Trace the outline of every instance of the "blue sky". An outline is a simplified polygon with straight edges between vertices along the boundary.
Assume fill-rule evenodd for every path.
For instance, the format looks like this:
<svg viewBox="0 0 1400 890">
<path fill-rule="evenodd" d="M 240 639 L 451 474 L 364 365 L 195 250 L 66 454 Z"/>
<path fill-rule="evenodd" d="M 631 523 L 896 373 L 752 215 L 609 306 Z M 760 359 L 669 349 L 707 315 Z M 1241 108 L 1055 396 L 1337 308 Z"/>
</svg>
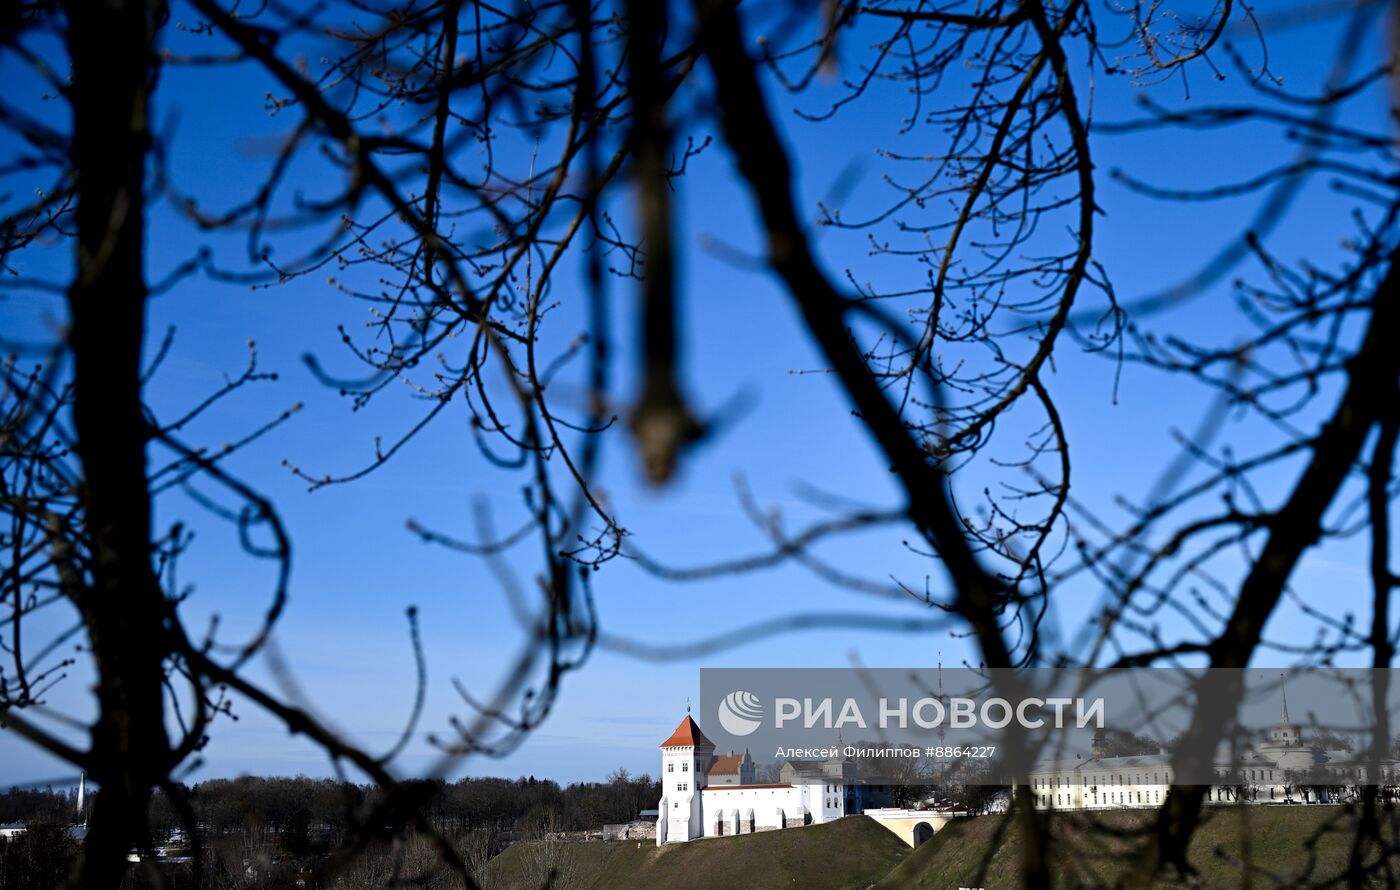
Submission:
<svg viewBox="0 0 1400 890">
<path fill-rule="evenodd" d="M 448 532 L 470 533 L 473 501 L 484 498 L 505 528 L 520 510 L 521 478 L 484 462 L 471 442 L 464 413 L 449 412 L 386 466 L 354 484 L 310 492 L 281 465 L 284 460 L 312 471 L 348 472 L 371 457 L 373 436 L 406 428 L 422 407 L 406 398 L 380 398 L 360 413 L 310 377 L 301 357 L 310 352 L 334 371 L 353 372 L 335 327 L 362 325 L 365 313 L 314 276 L 285 286 L 255 290 L 198 278 L 151 303 L 150 348 L 174 325 L 176 346 L 148 392 L 156 411 L 172 416 L 241 369 L 254 339 L 261 367 L 280 378 L 239 393 L 189 434 L 198 441 L 220 444 L 302 402 L 298 416 L 236 458 L 232 466 L 275 500 L 294 538 L 292 598 L 276 638 L 300 685 L 326 719 L 375 749 L 391 745 L 410 710 L 414 671 L 404 609 L 419 607 L 428 662 L 429 700 L 423 729 L 441 731 L 464 707 L 451 688 L 454 677 L 485 693 L 522 642 L 498 583 L 483 563 L 421 542 L 404 529 L 409 518 Z M 741 473 L 761 503 L 781 509 L 792 527 L 816 513 L 801 493 L 810 486 L 888 508 L 900 502 L 881 461 L 826 375 L 790 373 L 822 366 L 774 279 L 705 248 L 714 238 L 746 252 L 759 245 L 752 210 L 722 146 L 695 158 L 678 191 L 686 383 L 698 407 L 713 411 L 740 392 L 754 400 L 739 422 L 692 454 L 673 486 L 657 492 L 644 484 L 625 436 L 609 436 L 603 483 L 623 522 L 649 554 L 682 566 L 764 549 L 740 508 L 732 480 Z M 698 694 L 700 667 L 922 666 L 974 657 L 966 641 L 949 636 L 815 630 L 769 638 L 696 660 L 652 664 L 602 650 L 570 677 L 551 719 L 506 760 L 470 760 L 452 774 L 533 775 L 567 781 L 597 779 L 618 766 L 655 773 L 656 748 Z M 1131 366 L 1117 367 L 1064 344 L 1052 382 L 1071 433 L 1076 497 L 1115 517 L 1114 496 L 1142 497 L 1175 452 L 1170 431 L 1194 426 L 1208 402 L 1204 389 Z M 838 590 L 797 566 L 683 586 L 662 581 L 617 561 L 596 578 L 597 607 L 604 631 L 656 643 L 683 642 L 799 610 L 927 616 Z M 243 70 L 195 68 L 167 70 L 157 94 L 158 117 L 173 131 L 172 174 L 211 208 L 240 200 L 256 187 L 268 140 L 291 123 L 263 110 L 265 86 Z M 1115 188 L 1105 175 L 1097 252 L 1122 298 L 1147 293 L 1193 270 L 1250 217 L 1254 200 L 1171 206 Z M 809 209 L 851 162 L 871 163 L 851 202 L 880 200 L 873 146 L 929 151 L 934 130 L 895 134 L 904 97 L 878 91 L 823 126 L 798 121 L 791 109 L 820 107 L 818 96 L 790 97 L 771 92 L 798 164 L 798 192 Z M 1095 139 L 1100 171 L 1120 166 L 1169 185 L 1221 179 L 1281 163 L 1292 149 L 1264 130 L 1243 129 Z M 199 536 L 180 571 L 196 592 L 183 613 L 196 630 L 216 613 L 230 638 L 257 624 L 270 587 L 270 568 L 244 557 L 230 528 L 197 517 L 182 500 L 161 503 L 157 519 L 190 518 Z M 325 758 L 243 703 L 237 723 L 222 721 L 193 778 L 240 774 L 329 774 Z M 1348 204 L 1320 185 L 1309 188 L 1270 242 L 1284 257 L 1330 259 L 1349 228 Z M 865 577 L 942 585 L 936 569 L 901 545 L 909 530 L 894 527 L 844 541 L 823 552 Z M 1312 554 L 1296 577 L 1299 593 L 1368 616 L 1364 559 L 1356 546 L 1338 543 Z M 1328 63 L 1335 22 L 1271 36 L 1271 68 L 1297 90 L 1316 82 Z M 1150 321 L 1158 328 L 1225 343 L 1244 332 L 1223 288 Z M 895 281 L 907 270 L 867 256 L 860 236 L 823 232 L 820 244 L 828 270 Z M 62 304 L 48 297 L 9 293 L 0 304 L 0 328 L 38 338 L 62 318 Z M 71 771 L 0 731 L 0 785 L 66 775 Z M 153 214 L 149 256 L 153 271 L 178 263 L 200 241 L 164 207 Z M 629 283 L 610 282 L 621 396 L 631 393 Z M 1100 80 L 1094 102 L 1099 120 L 1129 115 L 1137 89 L 1120 78 Z M 87 716 L 86 678 L 79 668 L 50 697 L 54 709 Z M 1197 70 L 1190 104 L 1244 96 L 1238 74 L 1218 83 Z M 1069 588 L 1056 620 L 1071 634 L 1097 592 L 1088 584 Z M 1230 438 L 1243 453 L 1269 441 L 1247 420 L 1232 424 Z M 1289 613 L 1270 626 L 1272 636 L 1311 634 L 1312 623 Z M 431 749 L 418 741 L 399 763 L 407 775 L 433 761 Z M 971 498 L 994 480 L 979 469 L 956 481 L 958 495 Z M 1372 90 L 1370 104 L 1353 102 L 1354 123 L 1382 120 L 1381 98 Z M 522 577 L 534 570 L 525 546 L 510 555 Z M 1180 84 L 1153 88 L 1160 101 L 1181 102 Z M 578 269 L 561 268 L 561 287 L 578 287 Z M 32 261 L 59 276 L 51 256 Z M 567 307 L 554 323 L 571 333 Z M 684 122 L 698 131 L 711 123 L 694 116 Z"/>
</svg>

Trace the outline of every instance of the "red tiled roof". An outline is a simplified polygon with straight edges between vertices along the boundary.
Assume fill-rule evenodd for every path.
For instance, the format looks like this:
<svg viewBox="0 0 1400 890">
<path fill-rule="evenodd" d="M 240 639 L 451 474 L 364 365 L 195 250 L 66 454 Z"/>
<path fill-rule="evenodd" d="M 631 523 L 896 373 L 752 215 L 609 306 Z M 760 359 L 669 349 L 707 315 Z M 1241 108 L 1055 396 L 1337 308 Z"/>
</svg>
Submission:
<svg viewBox="0 0 1400 890">
<path fill-rule="evenodd" d="M 691 717 L 687 715 L 668 739 L 661 743 L 660 748 L 690 746 L 688 747 L 708 746 L 713 747 L 713 743 L 702 733 L 699 727 Z"/>
<path fill-rule="evenodd" d="M 752 789 L 769 789 L 790 788 L 794 787 L 789 784 L 752 784 L 750 785 L 725 785 L 709 786 L 703 789 L 702 792 L 739 790 Z"/>
<path fill-rule="evenodd" d="M 726 755 L 717 758 L 709 770 L 709 774 L 720 774 L 724 775 L 735 774 L 739 773 L 739 767 L 742 760 L 742 755 Z"/>
</svg>

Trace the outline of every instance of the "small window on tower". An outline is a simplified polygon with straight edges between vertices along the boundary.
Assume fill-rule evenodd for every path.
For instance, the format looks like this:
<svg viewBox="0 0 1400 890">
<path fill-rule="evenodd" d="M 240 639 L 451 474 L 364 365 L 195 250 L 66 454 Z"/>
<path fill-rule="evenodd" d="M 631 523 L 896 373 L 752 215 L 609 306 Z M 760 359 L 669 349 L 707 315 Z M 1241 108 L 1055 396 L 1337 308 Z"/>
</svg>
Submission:
<svg viewBox="0 0 1400 890">
<path fill-rule="evenodd" d="M 674 763 L 668 763 L 667 766 L 667 772 L 673 772 L 674 770 Z"/>
<path fill-rule="evenodd" d="M 688 772 L 689 763 L 688 762 L 686 763 L 682 763 L 682 772 Z"/>
</svg>

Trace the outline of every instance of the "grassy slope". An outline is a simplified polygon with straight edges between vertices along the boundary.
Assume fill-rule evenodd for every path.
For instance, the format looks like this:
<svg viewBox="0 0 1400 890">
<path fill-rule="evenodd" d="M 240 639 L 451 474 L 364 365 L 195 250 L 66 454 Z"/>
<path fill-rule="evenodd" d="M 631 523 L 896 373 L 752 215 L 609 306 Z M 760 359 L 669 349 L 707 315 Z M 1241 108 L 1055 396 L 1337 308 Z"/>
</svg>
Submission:
<svg viewBox="0 0 1400 890">
<path fill-rule="evenodd" d="M 639 849 L 635 841 L 556 844 L 548 851 L 535 841 L 514 845 L 491 861 L 482 877 L 488 890 L 538 890 L 548 862 L 558 869 L 557 890 L 628 890 L 632 888 L 664 888 L 674 890 L 800 887 L 806 890 L 865 888 L 879 880 L 913 852 L 892 833 L 866 818 L 848 817 L 829 824 L 698 841 L 659 848 L 645 840 Z"/>
<path fill-rule="evenodd" d="M 1352 817 L 1341 807 L 1248 807 L 1230 810 L 1208 810 L 1209 823 L 1194 838 L 1189 858 L 1206 886 L 1231 888 L 1245 886 L 1246 862 L 1253 863 L 1254 887 L 1274 887 L 1273 875 L 1311 885 L 1334 879 L 1344 872 L 1350 851 Z M 998 888 L 1018 886 L 1019 838 L 1010 828 L 982 880 L 976 879 L 977 869 L 992 843 L 1003 816 L 957 820 L 905 859 L 877 885 L 882 890 L 976 886 Z M 1130 870 L 1142 860 L 1141 841 L 1103 837 L 1105 832 L 1090 833 L 1084 817 L 1063 814 L 1050 817 L 1055 846 L 1050 852 L 1056 887 L 1137 887 Z M 1131 811 L 1097 815 L 1098 823 L 1121 832 L 1144 826 L 1151 814 Z M 1158 887 L 1177 886 L 1163 881 Z M 1396 830 L 1393 821 L 1386 830 Z"/>
</svg>

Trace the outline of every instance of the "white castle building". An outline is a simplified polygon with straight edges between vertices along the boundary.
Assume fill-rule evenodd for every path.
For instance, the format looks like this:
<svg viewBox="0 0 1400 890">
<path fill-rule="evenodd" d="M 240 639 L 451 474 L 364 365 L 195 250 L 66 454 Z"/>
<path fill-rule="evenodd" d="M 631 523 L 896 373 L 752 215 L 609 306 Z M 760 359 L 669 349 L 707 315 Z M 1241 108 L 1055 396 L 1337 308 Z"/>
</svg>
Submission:
<svg viewBox="0 0 1400 890">
<path fill-rule="evenodd" d="M 673 733 L 660 744 L 662 796 L 659 804 L 656 837 L 657 845 L 707 837 L 746 833 L 826 822 L 846 815 L 857 782 L 855 762 L 836 753 L 827 761 L 790 761 L 782 767 L 779 783 L 756 783 L 755 765 L 748 751 L 715 757 L 714 747 L 688 713 Z"/>
<path fill-rule="evenodd" d="M 1265 740 L 1232 756 L 1221 756 L 1213 766 L 1219 783 L 1207 789 L 1206 803 L 1271 803 L 1323 801 L 1334 799 L 1344 787 L 1368 784 L 1371 767 L 1369 755 L 1305 743 L 1300 726 L 1290 720 L 1285 693 L 1280 721 L 1273 726 Z M 1038 763 L 1028 776 L 1037 809 L 1076 810 L 1161 806 L 1172 783 L 1171 755 L 1164 751 L 1132 756 L 1107 756 L 1103 735 L 1095 735 L 1091 757 Z M 1400 781 L 1400 761 L 1382 759 L 1378 784 L 1390 786 Z"/>
</svg>

